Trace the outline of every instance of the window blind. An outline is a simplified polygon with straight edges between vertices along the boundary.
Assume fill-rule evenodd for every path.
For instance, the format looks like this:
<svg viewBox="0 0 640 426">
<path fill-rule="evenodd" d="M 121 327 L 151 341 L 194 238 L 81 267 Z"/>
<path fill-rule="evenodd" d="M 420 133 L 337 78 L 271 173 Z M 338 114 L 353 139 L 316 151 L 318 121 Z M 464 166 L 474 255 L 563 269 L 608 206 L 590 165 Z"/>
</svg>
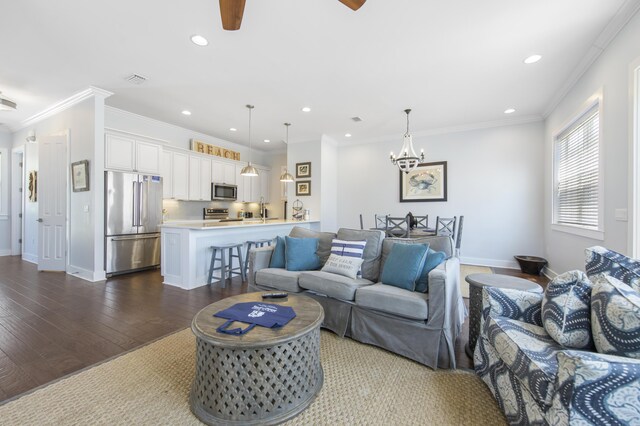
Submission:
<svg viewBox="0 0 640 426">
<path fill-rule="evenodd" d="M 576 123 L 558 136 L 555 142 L 556 183 L 555 202 L 555 223 L 598 229 L 599 223 L 599 110 L 597 106 L 583 115 Z"/>
</svg>

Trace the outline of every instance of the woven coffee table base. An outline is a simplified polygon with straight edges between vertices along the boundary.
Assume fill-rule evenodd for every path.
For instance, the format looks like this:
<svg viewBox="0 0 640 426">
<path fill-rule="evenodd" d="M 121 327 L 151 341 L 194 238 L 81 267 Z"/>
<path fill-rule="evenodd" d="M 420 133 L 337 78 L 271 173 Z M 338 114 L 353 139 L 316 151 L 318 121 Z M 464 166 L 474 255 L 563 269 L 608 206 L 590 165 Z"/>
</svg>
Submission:
<svg viewBox="0 0 640 426">
<path fill-rule="evenodd" d="M 190 398 L 191 409 L 196 416 L 205 423 L 213 425 L 220 424 L 267 425 L 280 423 L 295 416 L 308 407 L 322 387 L 323 381 L 323 372 L 320 361 L 320 328 L 316 327 L 304 335 L 279 345 L 252 349 L 238 349 L 219 347 L 199 338 L 197 339 L 196 356 L 196 372 Z"/>
</svg>

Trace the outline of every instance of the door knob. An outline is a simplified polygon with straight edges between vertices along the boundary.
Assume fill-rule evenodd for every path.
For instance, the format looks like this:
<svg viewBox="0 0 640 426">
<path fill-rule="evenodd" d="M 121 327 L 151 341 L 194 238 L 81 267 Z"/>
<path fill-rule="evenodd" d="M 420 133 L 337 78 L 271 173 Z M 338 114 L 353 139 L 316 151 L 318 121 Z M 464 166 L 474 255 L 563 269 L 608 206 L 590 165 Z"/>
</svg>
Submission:
<svg viewBox="0 0 640 426">
<path fill-rule="evenodd" d="M 43 220 L 44 219 L 40 218 L 35 221 L 39 222 L 43 222 Z"/>
</svg>

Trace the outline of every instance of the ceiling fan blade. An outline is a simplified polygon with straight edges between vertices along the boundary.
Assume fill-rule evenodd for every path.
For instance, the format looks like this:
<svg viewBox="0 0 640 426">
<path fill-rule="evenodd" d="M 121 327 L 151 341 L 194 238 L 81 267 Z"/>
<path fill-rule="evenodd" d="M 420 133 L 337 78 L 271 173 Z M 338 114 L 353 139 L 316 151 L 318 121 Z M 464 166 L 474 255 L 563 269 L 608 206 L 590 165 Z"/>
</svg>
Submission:
<svg viewBox="0 0 640 426">
<path fill-rule="evenodd" d="M 222 23 L 225 30 L 233 31 L 239 29 L 241 25 L 245 6 L 245 0 L 219 0 Z"/>
<path fill-rule="evenodd" d="M 338 0 L 342 3 L 348 7 L 355 11 L 359 9 L 366 1 L 367 0 Z"/>
</svg>

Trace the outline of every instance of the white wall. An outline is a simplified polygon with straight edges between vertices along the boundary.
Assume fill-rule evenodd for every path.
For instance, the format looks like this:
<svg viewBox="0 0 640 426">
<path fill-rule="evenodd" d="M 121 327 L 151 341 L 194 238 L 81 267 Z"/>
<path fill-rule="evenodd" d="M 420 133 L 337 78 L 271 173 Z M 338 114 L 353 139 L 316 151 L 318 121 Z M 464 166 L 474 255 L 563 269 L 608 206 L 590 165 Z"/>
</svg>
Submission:
<svg viewBox="0 0 640 426">
<path fill-rule="evenodd" d="M 103 213 L 103 186 L 101 178 L 102 164 L 100 155 L 96 157 L 96 132 L 101 132 L 99 120 L 96 127 L 96 103 L 103 103 L 95 98 L 90 98 L 59 113 L 13 134 L 14 146 L 25 145 L 25 171 L 38 170 L 38 143 L 25 143 L 25 139 L 29 131 L 34 130 L 37 138 L 47 135 L 58 134 L 69 131 L 68 155 L 70 162 L 89 159 L 91 191 L 73 193 L 69 188 L 69 209 L 68 214 L 69 237 L 68 256 L 70 273 L 75 272 L 87 279 L 94 279 L 96 271 L 104 270 L 103 265 L 104 252 L 102 235 Z M 23 251 L 25 260 L 37 261 L 38 236 L 37 232 L 38 204 L 26 201 L 24 215 L 25 230 Z M 25 181 L 23 188 L 29 187 Z M 101 144 L 97 151 L 103 150 Z"/>
<path fill-rule="evenodd" d="M 337 200 L 338 188 L 338 153 L 337 142 L 333 139 L 323 134 L 321 141 L 320 177 L 321 183 L 319 188 L 321 197 L 321 216 L 322 220 L 321 225 L 321 230 L 335 232 L 338 228 L 338 204 Z"/>
<path fill-rule="evenodd" d="M 630 219 L 632 211 L 628 201 L 628 195 L 631 172 L 629 167 L 630 145 L 630 94 L 633 88 L 630 84 L 631 64 L 638 61 L 640 57 L 640 17 L 638 13 L 618 35 L 597 60 L 579 80 L 547 118 L 545 132 L 545 229 L 545 253 L 550 263 L 549 268 L 557 274 L 573 269 L 584 269 L 584 249 L 594 245 L 601 245 L 623 253 L 629 253 L 631 242 L 631 222 L 615 220 L 615 209 L 628 209 Z M 552 164 L 553 136 L 566 122 L 577 114 L 585 101 L 601 88 L 603 92 L 602 134 L 604 177 L 604 240 L 602 241 L 551 230 Z"/>
<path fill-rule="evenodd" d="M 310 141 L 312 142 L 289 143 L 287 150 L 287 160 L 288 168 L 296 181 L 305 180 L 311 180 L 311 196 L 296 196 L 296 186 L 295 182 L 288 185 L 288 207 L 287 218 L 292 219 L 292 206 L 296 200 L 300 200 L 303 204 L 303 209 L 310 209 L 311 220 L 325 220 L 321 216 L 321 169 L 320 165 L 321 159 L 321 145 L 320 141 Z M 296 163 L 301 163 L 304 162 L 311 162 L 311 179 L 296 178 Z"/>
<path fill-rule="evenodd" d="M 11 223 L 10 219 L 11 207 L 10 203 L 11 179 L 10 167 L 11 165 L 11 146 L 12 148 L 11 136 L 9 132 L 0 128 L 0 219 L 0 256 L 11 254 Z"/>
<path fill-rule="evenodd" d="M 448 161 L 448 202 L 399 203 L 399 171 L 388 159 L 389 151 L 398 151 L 402 144 L 401 134 L 394 140 L 381 143 L 343 146 L 338 149 L 338 227 L 359 227 L 359 213 L 364 214 L 364 228 L 374 227 L 374 215 L 378 213 L 405 216 L 409 211 L 416 215 L 428 214 L 431 226 L 435 223 L 436 216 L 465 216 L 461 253 L 464 262 L 497 266 L 516 267 L 513 256 L 519 254 L 543 255 L 543 222 L 542 215 L 543 195 L 543 124 L 540 122 L 447 134 L 413 137 L 416 150 L 424 148 L 427 162 Z"/>
</svg>

